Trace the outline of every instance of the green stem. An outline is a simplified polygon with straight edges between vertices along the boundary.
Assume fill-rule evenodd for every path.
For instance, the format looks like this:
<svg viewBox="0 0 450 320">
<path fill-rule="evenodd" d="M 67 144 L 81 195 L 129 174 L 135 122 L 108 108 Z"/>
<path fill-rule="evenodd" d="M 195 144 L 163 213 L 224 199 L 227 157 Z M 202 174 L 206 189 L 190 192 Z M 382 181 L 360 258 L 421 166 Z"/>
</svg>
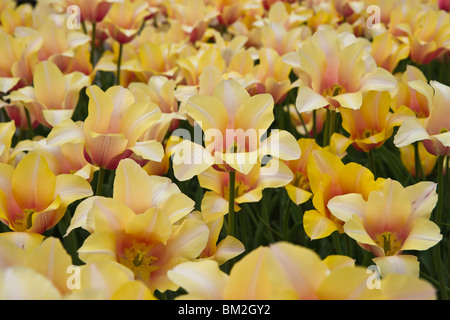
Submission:
<svg viewBox="0 0 450 320">
<path fill-rule="evenodd" d="M 329 145 L 331 140 L 331 136 L 333 135 L 335 129 L 336 115 L 336 111 L 334 110 L 327 109 L 327 113 L 326 118 L 324 133 L 323 142 L 323 147 L 325 147 Z"/>
<path fill-rule="evenodd" d="M 106 169 L 104 168 L 99 168 L 98 175 L 96 190 L 96 194 L 97 196 L 101 196 L 102 195 L 102 191 L 104 179 L 106 171 Z"/>
<path fill-rule="evenodd" d="M 283 238 L 284 240 L 288 240 L 288 229 L 290 215 L 289 211 L 292 200 L 288 197 L 286 206 L 285 208 L 283 226 Z"/>
<path fill-rule="evenodd" d="M 331 111 L 332 110 L 328 109 L 326 111 L 325 125 L 324 129 L 323 142 L 323 147 L 325 147 L 329 145 L 329 139 L 330 123 Z"/>
<path fill-rule="evenodd" d="M 31 121 L 31 119 L 29 111 L 26 107 L 25 110 L 27 121 L 29 135 L 29 137 L 31 141 L 34 137 L 34 133 Z"/>
<path fill-rule="evenodd" d="M 420 159 L 419 150 L 419 143 L 417 142 L 414 143 L 415 159 L 415 177 L 417 181 L 420 181 L 425 178 L 422 166 Z"/>
<path fill-rule="evenodd" d="M 441 229 L 441 224 L 443 211 L 444 201 L 444 176 L 443 172 L 444 162 L 445 156 L 439 156 L 437 161 L 438 163 L 437 173 L 438 179 L 437 185 L 438 191 L 438 199 L 437 210 L 436 215 L 435 222 Z"/>
<path fill-rule="evenodd" d="M 444 176 L 443 171 L 445 156 L 439 156 L 437 162 L 438 160 L 438 166 L 437 171 L 438 180 L 437 184 L 438 192 L 438 198 L 437 209 L 435 218 L 435 222 L 442 230 L 442 224 L 441 226 L 444 203 Z M 437 243 L 432 249 L 432 257 L 436 272 L 438 276 L 440 286 L 441 298 L 446 301 L 448 298 L 446 290 L 446 285 L 445 281 L 444 272 L 442 266 L 440 247 L 441 243 Z"/>
<path fill-rule="evenodd" d="M 317 111 L 315 110 L 313 110 L 313 137 L 316 141 L 317 133 L 317 127 L 316 123 L 317 119 Z"/>
<path fill-rule="evenodd" d="M 339 233 L 336 231 L 331 234 L 333 243 L 336 251 L 336 254 L 340 255 L 344 254 L 343 253 L 340 240 L 339 237 Z"/>
<path fill-rule="evenodd" d="M 96 46 L 95 44 L 96 40 L 96 22 L 92 23 L 92 35 L 91 48 L 91 52 L 90 61 L 92 65 L 93 69 L 94 68 L 96 63 L 95 58 L 95 54 Z"/>
<path fill-rule="evenodd" d="M 438 243 L 432 248 L 431 252 L 434 266 L 435 266 L 435 270 L 438 276 L 439 282 L 439 286 L 442 300 L 448 300 L 448 296 L 447 294 L 444 273 L 442 266 L 440 247 L 440 243 Z"/>
<path fill-rule="evenodd" d="M 370 149 L 368 153 L 369 163 L 369 168 L 370 170 L 373 174 L 375 178 L 376 180 L 377 178 L 376 165 L 375 161 L 375 157 L 374 150 L 372 149 Z"/>
<path fill-rule="evenodd" d="M 228 235 L 233 236 L 235 235 L 234 220 L 234 212 L 235 184 L 235 171 L 230 171 L 229 174 L 229 197 L 228 218 Z"/>
<path fill-rule="evenodd" d="M 121 42 L 119 45 L 119 53 L 117 66 L 117 70 L 116 77 L 117 81 L 116 84 L 119 85 L 120 85 L 120 73 L 121 65 L 123 50 L 123 45 Z"/>
</svg>

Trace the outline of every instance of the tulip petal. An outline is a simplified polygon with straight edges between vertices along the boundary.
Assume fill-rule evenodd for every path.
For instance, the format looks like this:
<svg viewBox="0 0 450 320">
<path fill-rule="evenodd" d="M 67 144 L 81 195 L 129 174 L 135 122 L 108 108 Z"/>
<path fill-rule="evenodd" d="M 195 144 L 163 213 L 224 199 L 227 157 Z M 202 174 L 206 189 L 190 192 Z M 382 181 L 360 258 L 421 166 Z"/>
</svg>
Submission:
<svg viewBox="0 0 450 320">
<path fill-rule="evenodd" d="M 65 94 L 65 83 L 63 75 L 59 68 L 55 64 L 50 61 L 43 61 L 37 65 L 35 72 L 34 71 L 33 84 L 35 89 L 36 99 L 41 102 L 49 109 L 61 109 L 64 100 Z"/>
<path fill-rule="evenodd" d="M 394 144 L 398 147 L 403 147 L 410 144 L 414 143 L 414 142 L 423 140 L 430 139 L 430 136 L 420 123 L 417 118 L 408 118 L 403 122 L 394 138 Z"/>
<path fill-rule="evenodd" d="M 442 240 L 442 235 L 440 232 L 440 228 L 433 222 L 427 219 L 423 218 L 418 218 L 412 223 L 409 235 L 403 244 L 402 250 L 426 250 L 435 245 Z"/>
<path fill-rule="evenodd" d="M 305 212 L 303 218 L 303 222 L 306 234 L 313 240 L 326 237 L 330 235 L 334 231 L 338 230 L 336 224 L 331 220 L 327 218 L 315 210 L 310 210 Z"/>
<path fill-rule="evenodd" d="M 68 267 L 72 265 L 72 260 L 70 256 L 63 247 L 61 241 L 56 238 L 51 237 L 44 240 L 41 245 L 34 249 L 30 254 L 27 261 L 27 266 L 46 276 L 46 278 L 51 280 L 54 285 L 63 293 L 68 293 L 67 280 L 70 275 L 67 271 Z"/>
<path fill-rule="evenodd" d="M 204 171 L 214 164 L 214 159 L 208 151 L 200 145 L 192 142 L 188 140 L 184 140 L 176 146 L 173 151 L 173 158 L 172 158 L 174 174 L 177 179 L 181 181 L 185 181 L 188 180 Z"/>
<path fill-rule="evenodd" d="M 55 197 L 55 189 L 56 177 L 50 169 L 45 158 L 42 156 L 35 153 L 30 153 L 21 160 L 15 170 L 12 179 L 12 190 L 13 196 L 18 205 L 23 209 L 33 209 L 38 212 L 43 210 L 49 206 L 53 201 Z"/>
<path fill-rule="evenodd" d="M 161 143 L 155 140 L 150 140 L 146 141 L 140 141 L 136 142 L 134 146 L 128 149 L 132 151 L 137 155 L 147 160 L 156 161 L 160 162 L 164 156 L 164 149 Z"/>
<path fill-rule="evenodd" d="M 243 129 L 245 131 L 249 129 L 255 130 L 267 130 L 274 120 L 273 110 L 274 104 L 273 97 L 269 94 L 259 94 L 245 100 L 237 110 L 235 118 L 234 127 Z"/>
<path fill-rule="evenodd" d="M 213 96 L 196 95 L 190 98 L 187 102 L 187 112 L 190 117 L 197 123 L 198 123 L 204 132 L 211 130 L 219 130 L 220 132 L 224 132 L 227 126 L 228 122 L 228 118 L 227 111 L 224 106 L 220 100 Z"/>
<path fill-rule="evenodd" d="M 379 257 L 372 259 L 378 267 L 380 271 L 381 277 L 384 278 L 389 274 L 407 274 L 418 278 L 420 273 L 420 265 L 417 257 L 412 255 L 396 255 L 392 256 Z"/>
<path fill-rule="evenodd" d="M 335 197 L 328 201 L 327 206 L 333 215 L 339 219 L 345 222 L 351 219 L 354 214 L 361 218 L 364 216 L 367 209 L 367 202 L 363 198 L 361 194 L 353 193 L 351 194 L 347 194 Z"/>
<path fill-rule="evenodd" d="M 329 105 L 329 101 L 321 95 L 316 92 L 310 88 L 302 85 L 299 89 L 295 104 L 297 109 L 301 113 L 311 111 L 322 108 Z"/>
<path fill-rule="evenodd" d="M 56 194 L 60 196 L 62 204 L 66 206 L 75 201 L 93 195 L 92 187 L 86 180 L 78 176 L 69 174 L 61 174 L 56 177 L 56 185 L 55 190 Z"/>
<path fill-rule="evenodd" d="M 249 253 L 233 266 L 227 283 L 224 292 L 224 298 L 227 300 L 248 300 L 269 299 L 272 292 L 272 285 L 267 273 L 268 269 L 267 264 L 267 260 L 268 248 L 260 247 Z"/>
<path fill-rule="evenodd" d="M 222 300 L 224 289 L 228 279 L 228 275 L 222 271 L 220 269 L 216 261 L 204 260 L 203 261 L 193 262 L 186 262 L 178 265 L 168 272 L 169 279 L 184 289 L 189 293 L 186 297 L 194 296 L 203 299 Z"/>
<path fill-rule="evenodd" d="M 0 300 L 55 300 L 63 298 L 58 289 L 53 285 L 51 281 L 44 276 L 33 269 L 22 266 L 16 266 L 0 270 Z M 35 289 L 39 287 L 39 291 Z"/>
</svg>

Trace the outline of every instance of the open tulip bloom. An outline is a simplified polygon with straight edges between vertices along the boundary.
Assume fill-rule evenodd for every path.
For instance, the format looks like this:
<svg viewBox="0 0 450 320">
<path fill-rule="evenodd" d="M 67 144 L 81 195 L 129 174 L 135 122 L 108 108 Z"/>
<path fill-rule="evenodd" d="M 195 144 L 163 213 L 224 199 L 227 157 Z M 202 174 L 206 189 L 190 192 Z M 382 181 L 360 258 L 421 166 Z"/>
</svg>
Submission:
<svg viewBox="0 0 450 320">
<path fill-rule="evenodd" d="M 162 310 L 169 318 L 182 314 L 211 315 L 220 310 L 205 305 L 199 308 L 180 300 L 449 300 L 450 261 L 450 39 L 450 2 L 446 0 L 304 0 L 41 0 L 33 4 L 10 0 L 0 0 L 0 300 L 178 300 L 182 307 Z M 249 314 L 278 313 L 270 302 L 248 305 L 245 301 L 228 310 Z M 159 312 L 157 302 L 149 307 L 152 314 Z"/>
</svg>

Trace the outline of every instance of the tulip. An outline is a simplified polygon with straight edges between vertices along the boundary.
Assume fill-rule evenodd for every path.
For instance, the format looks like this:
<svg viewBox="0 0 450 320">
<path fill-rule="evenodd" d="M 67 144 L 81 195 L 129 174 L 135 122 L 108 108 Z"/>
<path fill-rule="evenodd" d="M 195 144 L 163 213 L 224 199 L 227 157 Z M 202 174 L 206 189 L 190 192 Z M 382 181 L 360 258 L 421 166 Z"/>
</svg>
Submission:
<svg viewBox="0 0 450 320">
<path fill-rule="evenodd" d="M 31 114 L 43 125 L 51 128 L 63 121 L 71 118 L 78 101 L 79 93 L 81 89 L 89 84 L 89 77 L 79 72 L 64 75 L 55 64 L 50 61 L 43 61 L 37 65 L 33 78 L 34 86 L 25 87 L 11 93 L 8 97 L 12 102 L 22 102 L 29 109 Z"/>
<path fill-rule="evenodd" d="M 426 78 L 422 72 L 416 67 L 408 65 L 404 73 L 399 75 L 398 90 L 392 100 L 392 109 L 395 111 L 403 105 L 408 107 L 415 113 L 418 118 L 427 118 L 430 113 L 430 106 L 427 97 L 409 85 L 409 83 L 416 80 L 420 80 L 426 83 L 428 82 Z"/>
<path fill-rule="evenodd" d="M 137 215 L 124 204 L 114 199 L 99 197 L 93 203 L 90 213 L 95 226 L 95 231 L 87 238 L 82 246 L 78 251 L 81 260 L 85 262 L 100 260 L 110 260 L 119 262 L 134 272 L 135 278 L 142 281 L 153 291 L 157 289 L 163 292 L 168 289 L 177 291 L 178 287 L 167 278 L 167 271 L 184 260 L 193 260 L 201 253 L 207 243 L 208 235 L 208 228 L 203 222 L 195 219 L 183 219 L 179 225 L 173 226 L 165 212 L 150 208 L 143 213 Z"/>
<path fill-rule="evenodd" d="M 338 217 L 334 216 L 327 206 L 327 203 L 336 196 L 351 193 L 359 193 L 365 200 L 373 190 L 377 190 L 382 186 L 384 179 L 378 178 L 376 181 L 372 172 L 365 167 L 355 163 L 344 164 L 339 157 L 326 150 L 313 150 L 308 160 L 308 174 L 309 184 L 314 197 L 312 199 L 315 210 L 306 211 L 303 217 L 303 221 L 306 233 L 312 239 L 317 239 L 329 236 L 335 231 L 342 233 L 344 232 L 343 226 L 344 222 Z"/>
<path fill-rule="evenodd" d="M 397 147 L 402 147 L 421 140 L 428 152 L 437 156 L 444 156 L 450 154 L 450 119 L 448 115 L 450 96 L 450 87 L 435 81 L 430 81 L 430 85 L 420 80 L 416 80 L 408 83 L 410 87 L 426 97 L 427 102 L 430 107 L 430 115 L 423 121 L 412 116 L 404 120 L 395 137 L 394 142 Z"/>
<path fill-rule="evenodd" d="M 120 2 L 114 2 L 111 7 L 103 22 L 107 28 L 111 37 L 121 44 L 130 43 L 137 34 L 147 14 L 148 3 L 142 0 L 138 1 L 125 0 Z"/>
<path fill-rule="evenodd" d="M 409 55 L 409 45 L 405 43 L 401 43 L 398 39 L 388 32 L 384 32 L 379 35 L 375 36 L 371 44 L 372 48 L 372 54 L 378 66 L 383 68 L 393 73 L 395 69 L 400 61 L 407 58 Z"/>
<path fill-rule="evenodd" d="M 81 21 L 89 21 L 93 23 L 97 23 L 102 21 L 108 13 L 110 9 L 114 2 L 115 1 L 109 0 L 96 0 L 92 1 L 84 0 L 73 0 L 73 4 L 78 6 L 80 8 L 81 18 L 80 16 Z"/>
<path fill-rule="evenodd" d="M 411 115 L 412 112 L 406 107 L 399 108 L 395 113 L 390 113 L 391 99 L 390 93 L 386 92 L 369 91 L 363 99 L 362 107 L 357 110 L 346 109 L 342 108 L 340 112 L 342 116 L 342 126 L 350 135 L 349 139 L 353 141 L 353 145 L 359 150 L 366 152 L 383 145 L 385 141 L 389 139 L 393 133 L 394 127 L 401 125 L 403 119 Z"/>
<path fill-rule="evenodd" d="M 205 170 L 213 164 L 217 164 L 222 170 L 231 171 L 238 171 L 246 175 L 263 155 L 272 154 L 276 157 L 285 160 L 291 160 L 299 157 L 300 151 L 292 135 L 285 131 L 276 131 L 264 141 L 260 142 L 261 134 L 265 132 L 273 121 L 273 98 L 268 94 L 261 94 L 250 97 L 249 93 L 235 80 L 223 80 L 216 87 L 212 96 L 202 95 L 197 95 L 190 98 L 187 104 L 187 114 L 198 123 L 206 134 L 205 149 L 185 139 L 176 148 L 174 162 L 174 172 L 177 179 L 184 180 L 189 179 Z M 247 118 L 249 114 L 256 115 L 251 119 Z"/>
<path fill-rule="evenodd" d="M 117 263 L 109 261 L 99 261 L 79 267 L 72 265 L 71 257 L 65 250 L 59 239 L 52 237 L 47 238 L 35 233 L 7 232 L 0 235 L 0 295 L 3 300 L 14 300 L 21 299 L 28 300 L 91 299 L 155 299 L 143 282 L 134 281 L 132 272 Z M 35 290 L 37 286 L 40 290 Z"/>
<path fill-rule="evenodd" d="M 30 153 L 23 158 L 19 163 L 16 168 L 6 164 L 1 164 L 1 174 L 2 178 L 1 191 L 1 208 L 0 215 L 2 222 L 9 226 L 12 230 L 29 232 L 42 233 L 56 225 L 64 215 L 69 204 L 79 199 L 92 195 L 92 189 L 88 182 L 82 178 L 71 174 L 65 174 L 55 175 L 50 169 L 44 157 L 38 154 Z"/>
<path fill-rule="evenodd" d="M 216 17 L 219 13 L 213 8 L 205 4 L 204 0 L 192 0 L 182 1 L 176 0 L 170 9 L 169 20 L 172 24 L 180 24 L 184 33 L 189 36 L 189 40 L 194 43 L 196 41 L 202 39 L 208 26 L 212 19 Z"/>
<path fill-rule="evenodd" d="M 344 256 L 330 256 L 323 260 L 311 249 L 285 242 L 278 242 L 267 246 L 261 246 L 247 254 L 244 258 L 234 265 L 229 275 L 220 270 L 216 262 L 204 260 L 179 264 L 167 273 L 169 278 L 186 290 L 187 294 L 181 295 L 179 299 L 245 300 L 269 300 L 273 299 L 292 300 L 354 300 L 381 299 L 385 300 L 406 299 L 436 299 L 435 290 L 431 284 L 412 275 L 389 274 L 380 280 L 380 289 L 374 288 L 370 289 L 368 285 L 369 281 L 367 270 L 363 267 L 355 266 L 353 261 L 349 258 Z"/>
<path fill-rule="evenodd" d="M 64 125 L 59 126 L 54 132 L 54 136 L 60 135 L 64 141 L 84 142 L 86 160 L 90 163 L 101 168 L 110 169 L 115 169 L 122 158 L 135 157 L 138 162 L 142 159 L 160 161 L 164 154 L 162 144 L 153 140 L 140 141 L 140 137 L 148 127 L 160 118 L 161 112 L 156 104 L 149 102 L 136 104 L 134 96 L 129 90 L 119 86 L 113 86 L 105 92 L 95 85 L 87 88 L 87 94 L 89 98 L 88 115 L 81 128 L 68 122 Z"/>
<path fill-rule="evenodd" d="M 366 200 L 359 194 L 349 194 L 335 197 L 328 202 L 328 207 L 333 215 L 344 221 L 343 230 L 351 237 L 357 241 L 359 245 L 377 256 L 387 256 L 400 254 L 406 250 L 426 250 L 435 245 L 442 239 L 439 228 L 436 224 L 429 220 L 431 213 L 437 202 L 436 184 L 431 182 L 423 182 L 404 188 L 399 182 L 388 179 L 381 190 L 371 192 Z"/>
<path fill-rule="evenodd" d="M 236 171 L 234 187 L 234 210 L 236 211 L 240 210 L 239 204 L 251 202 L 257 202 L 261 200 L 262 196 L 262 191 L 267 188 L 278 188 L 286 185 L 294 178 L 292 173 L 288 166 L 276 159 L 272 159 L 266 166 L 255 165 L 248 174 L 244 174 Z M 211 192 L 206 192 L 202 202 L 202 211 L 226 214 L 229 201 L 233 201 L 229 199 L 230 178 L 227 172 L 216 170 L 212 166 L 198 175 L 199 183 L 201 187 L 213 191 Z"/>
<path fill-rule="evenodd" d="M 294 71 L 299 77 L 303 83 L 298 92 L 296 107 L 300 113 L 326 107 L 332 108 L 341 107 L 357 110 L 361 107 L 364 94 L 370 90 L 385 91 L 394 89 L 396 85 L 396 80 L 387 70 L 377 67 L 375 61 L 365 50 L 364 46 L 352 35 L 345 33 L 338 34 L 334 31 L 324 30 L 318 30 L 312 37 L 305 41 L 298 51 L 284 56 L 283 61 L 292 66 Z"/>
</svg>

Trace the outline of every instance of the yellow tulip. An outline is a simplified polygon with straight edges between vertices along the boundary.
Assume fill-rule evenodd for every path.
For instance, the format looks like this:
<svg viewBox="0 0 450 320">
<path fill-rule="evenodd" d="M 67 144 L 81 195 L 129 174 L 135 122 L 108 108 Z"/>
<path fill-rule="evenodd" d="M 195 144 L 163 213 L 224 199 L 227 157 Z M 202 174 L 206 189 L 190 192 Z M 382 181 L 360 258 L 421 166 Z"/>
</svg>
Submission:
<svg viewBox="0 0 450 320">
<path fill-rule="evenodd" d="M 303 221 L 306 233 L 312 239 L 317 239 L 329 236 L 332 232 L 336 231 L 343 233 L 344 231 L 342 227 L 344 223 L 340 218 L 335 216 L 328 208 L 327 203 L 336 196 L 351 193 L 360 193 L 365 200 L 373 190 L 377 190 L 382 186 L 384 179 L 378 178 L 376 181 L 371 171 L 363 166 L 353 162 L 344 164 L 339 157 L 326 150 L 313 150 L 309 158 L 307 164 L 309 184 L 314 197 L 312 199 L 315 210 L 306 211 L 303 217 Z"/>
<path fill-rule="evenodd" d="M 245 251 L 244 245 L 235 237 L 228 235 L 219 242 L 218 241 L 221 231 L 222 231 L 224 218 L 222 214 L 218 214 L 215 212 L 206 212 L 202 206 L 202 212 L 195 211 L 190 215 L 198 219 L 203 221 L 207 224 L 209 231 L 209 237 L 206 246 L 199 256 L 200 259 L 205 260 L 214 260 L 220 265 L 241 254 Z"/>
<path fill-rule="evenodd" d="M 247 300 L 357 300 L 436 299 L 435 288 L 429 283 L 411 275 L 389 274 L 380 280 L 379 288 L 370 286 L 370 275 L 364 267 L 354 266 L 354 262 L 351 258 L 343 256 L 330 256 L 323 260 L 311 249 L 285 242 L 277 242 L 266 247 L 261 246 L 249 253 L 241 260 L 234 265 L 229 275 L 220 270 L 217 262 L 204 260 L 195 262 L 186 262 L 178 265 L 168 272 L 169 278 L 186 290 L 187 294 L 181 296 L 177 299 Z"/>
<path fill-rule="evenodd" d="M 187 103 L 187 113 L 201 128 L 206 135 L 205 140 L 205 148 L 188 140 L 184 140 L 175 148 L 173 161 L 175 177 L 180 180 L 187 180 L 200 173 L 215 164 L 225 171 L 233 170 L 246 174 L 253 168 L 255 164 L 268 154 L 280 159 L 287 160 L 297 159 L 300 155 L 300 151 L 294 137 L 286 131 L 280 130 L 274 130 L 268 138 L 261 142 L 262 134 L 264 134 L 274 120 L 273 111 L 273 98 L 268 94 L 260 94 L 251 97 L 245 88 L 236 81 L 231 79 L 221 81 L 216 87 L 212 96 L 204 95 L 197 95 L 190 98 Z M 254 115 L 251 119 L 248 115 Z"/>
<path fill-rule="evenodd" d="M 189 38 L 190 42 L 195 42 L 203 37 L 208 26 L 212 19 L 216 17 L 219 13 L 213 7 L 208 5 L 202 0 L 184 0 L 186 1 L 175 0 L 173 4 L 171 4 L 169 11 L 169 22 L 172 24 L 180 24 L 182 30 Z"/>
<path fill-rule="evenodd" d="M 234 191 L 235 203 L 235 211 L 239 210 L 239 203 L 258 202 L 262 197 L 262 191 L 267 188 L 278 188 L 287 185 L 294 177 L 288 166 L 274 158 L 267 165 L 262 167 L 258 164 L 253 167 L 247 174 L 236 172 L 235 179 L 235 187 Z M 208 212 L 225 214 L 228 212 L 229 190 L 229 176 L 228 172 L 220 171 L 211 167 L 198 175 L 199 185 L 204 188 L 212 191 L 206 193 L 202 202 L 202 212 Z"/>
<path fill-rule="evenodd" d="M 291 71 L 291 67 L 287 64 L 283 62 L 281 58 L 275 50 L 268 48 L 264 48 L 259 51 L 259 64 L 254 69 L 254 73 L 257 81 L 264 88 L 262 93 L 267 93 L 271 94 L 276 104 L 282 102 L 285 98 L 289 90 L 291 90 L 294 86 L 289 79 L 289 75 Z"/>
<path fill-rule="evenodd" d="M 43 61 L 37 65 L 36 69 L 33 76 L 33 87 L 29 86 L 12 92 L 8 97 L 12 102 L 23 102 L 32 115 L 42 124 L 48 127 L 52 127 L 65 120 L 71 118 L 78 101 L 79 94 L 81 89 L 90 83 L 89 77 L 79 72 L 75 72 L 65 75 L 60 70 L 55 64 L 50 61 Z"/>
<path fill-rule="evenodd" d="M 417 141 L 422 141 L 427 151 L 432 154 L 438 156 L 450 155 L 450 119 L 448 115 L 450 96 L 450 87 L 435 81 L 430 81 L 430 85 L 423 81 L 419 80 L 415 80 L 408 83 L 410 87 L 426 97 L 427 102 L 430 107 L 430 114 L 426 119 L 422 120 L 418 119 L 415 115 L 404 120 L 397 133 L 394 138 L 394 142 L 397 147 L 402 147 Z"/>
<path fill-rule="evenodd" d="M 310 155 L 312 151 L 320 149 L 320 146 L 316 144 L 315 139 L 300 139 L 297 141 L 299 146 L 302 151 L 301 157 L 298 159 L 285 162 L 292 172 L 293 172 L 294 176 L 291 182 L 284 187 L 288 194 L 290 199 L 297 205 L 306 202 L 312 195 L 311 190 L 309 185 L 307 164 Z"/>
<path fill-rule="evenodd" d="M 89 21 L 95 23 L 102 21 L 109 11 L 113 3 L 113 0 L 96 0 L 92 1 L 86 0 L 71 0 L 72 5 L 77 5 L 80 9 L 80 17 L 81 21 Z"/>
<path fill-rule="evenodd" d="M 401 43 L 398 39 L 388 32 L 383 32 L 373 38 L 371 45 L 372 49 L 371 54 L 374 58 L 378 66 L 383 68 L 393 73 L 395 69 L 400 61 L 407 58 L 409 55 L 409 45 L 405 43 Z"/>
<path fill-rule="evenodd" d="M 2 30 L 12 35 L 13 35 L 16 28 L 21 26 L 26 27 L 32 27 L 33 23 L 33 7 L 29 3 L 24 3 L 14 8 L 4 8 L 1 12 L 0 17 L 0 21 L 2 26 Z"/>
<path fill-rule="evenodd" d="M 360 246 L 378 256 L 400 255 L 404 250 L 426 250 L 435 245 L 442 239 L 439 227 L 433 222 L 429 220 L 431 213 L 437 202 L 436 184 L 432 182 L 423 182 L 404 188 L 399 182 L 389 179 L 386 180 L 382 189 L 371 192 L 366 200 L 359 194 L 348 194 L 335 197 L 328 202 L 328 207 L 332 214 L 342 220 L 345 233 L 357 241 Z"/>
<path fill-rule="evenodd" d="M 150 176 L 134 161 L 130 159 L 125 159 L 120 161 L 116 171 L 116 176 L 114 181 L 113 196 L 114 200 L 123 204 L 136 215 L 140 214 L 151 208 L 157 211 L 165 214 L 171 223 L 175 223 L 190 213 L 194 207 L 194 202 L 189 197 L 182 193 L 179 189 L 169 178 L 156 176 Z M 94 225 L 91 224 L 90 211 L 98 196 L 85 199 L 77 208 L 72 219 L 71 224 L 67 230 L 66 235 L 76 228 L 81 227 L 92 233 L 96 230 Z"/>
<path fill-rule="evenodd" d="M 167 214 L 154 208 L 150 208 L 140 214 L 136 214 L 124 204 L 111 198 L 96 198 L 90 211 L 91 217 L 95 226 L 95 231 L 87 238 L 82 246 L 78 251 L 80 259 L 86 262 L 100 260 L 110 260 L 119 262 L 134 272 L 135 278 L 144 282 L 152 291 L 157 289 L 163 292 L 168 289 L 177 290 L 177 286 L 167 278 L 167 271 L 184 260 L 193 260 L 201 253 L 207 243 L 209 230 L 205 223 L 196 219 L 183 219 L 178 225 L 172 225 Z"/>
<path fill-rule="evenodd" d="M 47 138 L 44 138 L 32 140 L 25 140 L 19 141 L 12 151 L 10 163 L 18 163 L 27 153 L 31 152 L 44 156 L 51 170 L 55 175 L 64 174 L 74 174 L 80 176 L 88 181 L 92 181 L 93 174 L 96 169 L 94 166 L 88 163 L 84 156 L 84 145 L 82 142 L 72 141 L 65 141 L 61 140 L 61 137 L 54 137 L 54 131 L 57 131 L 58 127 L 57 125 L 55 130 L 50 132 Z M 68 123 L 64 122 L 58 126 L 63 126 Z"/>
<path fill-rule="evenodd" d="M 410 56 L 413 61 L 419 64 L 426 64 L 439 57 L 449 50 L 448 40 L 450 39 L 450 23 L 447 12 L 436 10 L 424 10 L 419 7 L 414 8 L 409 8 L 405 15 L 399 8 L 392 13 L 393 17 L 398 16 L 407 15 L 403 24 L 396 25 L 407 35 L 411 51 Z M 391 22 L 392 25 L 392 17 Z"/>
<path fill-rule="evenodd" d="M 310 38 L 305 40 L 298 51 L 284 56 L 283 61 L 292 66 L 294 71 L 303 83 L 299 88 L 296 105 L 299 112 L 309 111 L 326 107 L 334 108 L 341 107 L 352 109 L 358 109 L 362 106 L 363 95 L 370 90 L 381 91 L 393 90 L 396 86 L 396 79 L 386 70 L 376 66 L 374 59 L 366 50 L 363 44 L 352 35 L 345 32 L 339 34 L 330 30 L 319 30 Z"/>
<path fill-rule="evenodd" d="M 340 112 L 342 116 L 342 126 L 350 135 L 349 139 L 352 141 L 356 149 L 366 152 L 379 147 L 383 145 L 385 141 L 389 139 L 393 133 L 394 127 L 400 126 L 403 120 L 412 114 L 408 108 L 404 106 L 396 110 L 395 113 L 390 112 L 391 102 L 391 97 L 389 92 L 369 91 L 363 99 L 360 109 L 354 110 L 342 108 Z"/>
<path fill-rule="evenodd" d="M 415 113 L 418 118 L 427 118 L 430 113 L 430 107 L 429 102 L 427 98 L 424 94 L 410 86 L 409 83 L 418 80 L 422 81 L 426 83 L 428 82 L 426 78 L 422 72 L 416 67 L 408 65 L 404 73 L 399 75 L 398 90 L 392 100 L 392 109 L 395 111 L 403 105 L 408 107 Z"/>
<path fill-rule="evenodd" d="M 74 124 L 72 120 L 65 120 L 68 122 L 54 129 L 53 135 L 60 143 L 64 141 L 81 142 L 85 145 L 85 156 L 89 163 L 102 168 L 115 169 L 122 158 L 134 157 L 136 161 L 151 160 L 160 161 L 165 153 L 161 144 L 155 140 L 141 140 L 141 135 L 154 123 L 160 119 L 161 112 L 157 105 L 151 102 L 136 103 L 134 96 L 129 90 L 119 86 L 114 86 L 103 92 L 98 86 L 94 85 L 87 88 L 87 94 L 89 98 L 88 115 L 81 128 Z"/>
<path fill-rule="evenodd" d="M 132 272 L 119 264 L 111 261 L 100 261 L 81 266 L 73 266 L 71 258 L 62 245 L 59 239 L 52 237 L 47 238 L 35 233 L 8 232 L 0 234 L 0 295 L 2 300 L 33 300 L 78 299 L 82 300 L 91 299 L 154 299 L 149 289 L 141 282 L 135 281 Z"/>
<path fill-rule="evenodd" d="M 1 172 L 2 180 L 0 196 L 1 202 L 0 215 L 3 222 L 9 226 L 12 230 L 42 233 L 56 225 L 64 215 L 68 205 L 77 200 L 92 195 L 92 190 L 90 184 L 81 177 L 69 174 L 65 174 L 55 175 L 50 169 L 44 157 L 38 154 L 30 153 L 23 158 L 15 168 L 9 165 L 1 164 Z"/>
<path fill-rule="evenodd" d="M 103 22 L 109 33 L 112 38 L 121 44 L 128 43 L 134 39 L 138 32 L 144 20 L 148 14 L 148 2 L 141 0 L 137 1 L 125 0 L 120 2 L 114 2 L 111 7 Z"/>
</svg>

